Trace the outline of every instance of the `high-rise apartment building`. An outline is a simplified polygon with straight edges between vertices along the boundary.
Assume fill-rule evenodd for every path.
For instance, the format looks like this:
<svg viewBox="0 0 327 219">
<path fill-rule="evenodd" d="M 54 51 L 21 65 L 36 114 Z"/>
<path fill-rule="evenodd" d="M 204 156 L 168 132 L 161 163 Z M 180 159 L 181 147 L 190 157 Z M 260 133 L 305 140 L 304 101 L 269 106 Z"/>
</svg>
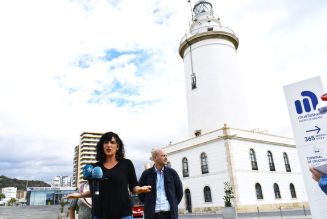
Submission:
<svg viewBox="0 0 327 219">
<path fill-rule="evenodd" d="M 82 169 L 84 165 L 97 162 L 95 158 L 96 154 L 96 146 L 100 138 L 104 133 L 92 132 L 82 132 L 80 136 L 80 144 L 76 146 L 75 147 L 74 155 L 73 174 L 73 186 L 79 186 L 81 181 L 83 181 L 83 176 Z"/>
<path fill-rule="evenodd" d="M 71 187 L 72 185 L 72 178 L 69 176 L 57 176 L 53 179 L 52 183 L 52 187 Z"/>
</svg>

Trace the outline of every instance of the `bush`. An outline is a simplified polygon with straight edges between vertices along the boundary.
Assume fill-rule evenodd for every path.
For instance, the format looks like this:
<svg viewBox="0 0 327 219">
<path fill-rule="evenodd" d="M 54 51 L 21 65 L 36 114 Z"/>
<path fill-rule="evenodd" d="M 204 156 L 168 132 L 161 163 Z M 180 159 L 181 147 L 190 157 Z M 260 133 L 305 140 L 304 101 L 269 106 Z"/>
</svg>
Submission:
<svg viewBox="0 0 327 219">
<path fill-rule="evenodd" d="M 225 207 L 231 207 L 232 205 L 231 200 L 235 198 L 234 194 L 233 189 L 229 182 L 224 182 L 225 187 L 224 188 L 224 192 L 225 194 L 223 198 L 225 205 Z"/>
<path fill-rule="evenodd" d="M 60 212 L 63 213 L 65 205 L 69 203 L 70 202 L 63 200 L 65 199 L 61 199 L 60 204 L 61 205 Z"/>
</svg>

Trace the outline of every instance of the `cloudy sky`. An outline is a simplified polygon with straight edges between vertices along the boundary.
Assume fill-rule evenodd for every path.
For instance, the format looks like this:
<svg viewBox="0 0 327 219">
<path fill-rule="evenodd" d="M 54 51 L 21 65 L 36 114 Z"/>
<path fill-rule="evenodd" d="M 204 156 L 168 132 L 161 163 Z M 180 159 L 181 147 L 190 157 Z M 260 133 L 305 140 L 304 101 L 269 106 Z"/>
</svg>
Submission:
<svg viewBox="0 0 327 219">
<path fill-rule="evenodd" d="M 111 131 L 117 132 L 125 142 L 127 157 L 133 160 L 139 175 L 143 164 L 148 161 L 150 148 L 187 139 L 187 131 L 185 91 L 183 62 L 178 53 L 179 42 L 187 30 L 190 17 L 190 6 L 186 0 L 30 0 L 0 1 L 0 102 L 0 175 L 22 179 L 31 179 L 49 181 L 57 175 L 72 175 L 73 149 L 79 142 L 79 135 L 84 131 L 106 132 Z M 327 1 L 248 0 L 236 1 L 211 0 L 215 14 L 219 15 L 223 25 L 233 29 L 240 41 L 238 60 L 246 90 L 245 97 L 250 107 L 251 129 L 258 128 L 273 134 L 293 137 L 282 86 L 320 75 L 326 88 L 327 64 L 326 58 L 327 50 Z"/>
</svg>

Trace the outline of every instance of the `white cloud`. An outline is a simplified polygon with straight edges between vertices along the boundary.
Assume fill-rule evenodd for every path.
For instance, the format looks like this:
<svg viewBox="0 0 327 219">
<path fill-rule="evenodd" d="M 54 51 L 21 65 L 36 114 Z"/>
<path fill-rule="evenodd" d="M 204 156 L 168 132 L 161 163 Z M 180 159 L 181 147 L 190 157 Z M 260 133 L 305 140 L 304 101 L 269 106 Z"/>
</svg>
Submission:
<svg viewBox="0 0 327 219">
<path fill-rule="evenodd" d="M 0 2 L 0 24 L 1 28 L 0 49 L 0 98 L 1 102 L 0 115 L 0 174 L 23 179 L 35 179 L 50 180 L 57 175 L 72 175 L 73 147 L 79 143 L 79 135 L 84 131 L 116 131 L 126 143 L 127 156 L 133 160 L 139 174 L 144 162 L 148 162 L 149 152 L 151 148 L 182 140 L 187 138 L 186 106 L 183 62 L 178 53 L 179 42 L 186 31 L 191 12 L 187 1 L 149 1 L 145 0 L 135 1 L 128 0 L 116 1 L 94 0 L 75 1 L 63 0 L 52 1 L 40 0 L 14 0 Z M 327 47 L 326 40 L 327 33 L 324 28 L 327 12 L 324 1 L 309 3 L 300 0 L 294 5 L 281 0 L 265 2 L 254 0 L 246 1 L 212 1 L 215 13 L 219 15 L 223 24 L 233 29 L 240 40 L 238 58 L 243 78 L 248 102 L 251 106 L 252 124 L 261 129 L 267 129 L 270 133 L 291 136 L 290 125 L 282 87 L 287 84 L 318 75 L 326 78 L 325 52 Z M 115 82 L 122 83 L 124 90 L 112 89 Z M 126 100 L 126 104 L 120 105 L 111 98 Z"/>
</svg>

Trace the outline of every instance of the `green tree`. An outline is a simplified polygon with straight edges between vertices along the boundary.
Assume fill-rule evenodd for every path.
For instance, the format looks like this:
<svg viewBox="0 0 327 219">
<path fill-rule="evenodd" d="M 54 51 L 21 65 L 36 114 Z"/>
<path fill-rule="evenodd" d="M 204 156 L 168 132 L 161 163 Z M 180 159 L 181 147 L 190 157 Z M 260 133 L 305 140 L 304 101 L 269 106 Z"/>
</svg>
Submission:
<svg viewBox="0 0 327 219">
<path fill-rule="evenodd" d="M 0 200 L 4 199 L 6 197 L 5 194 L 1 193 L 0 194 Z"/>
<path fill-rule="evenodd" d="M 8 202 L 9 207 L 10 206 L 14 205 L 15 202 L 16 204 L 16 199 L 15 198 L 11 198 Z"/>
<path fill-rule="evenodd" d="M 42 181 L 36 180 L 21 180 L 14 178 L 12 179 L 2 175 L 0 175 L 0 190 L 1 188 L 10 187 L 15 187 L 20 191 L 25 191 L 26 189 L 26 187 L 50 187 L 50 185 Z"/>
<path fill-rule="evenodd" d="M 233 189 L 229 182 L 224 182 L 224 192 L 225 194 L 223 198 L 225 205 L 225 207 L 231 207 L 232 205 L 231 200 L 235 198 L 234 194 Z"/>
</svg>

